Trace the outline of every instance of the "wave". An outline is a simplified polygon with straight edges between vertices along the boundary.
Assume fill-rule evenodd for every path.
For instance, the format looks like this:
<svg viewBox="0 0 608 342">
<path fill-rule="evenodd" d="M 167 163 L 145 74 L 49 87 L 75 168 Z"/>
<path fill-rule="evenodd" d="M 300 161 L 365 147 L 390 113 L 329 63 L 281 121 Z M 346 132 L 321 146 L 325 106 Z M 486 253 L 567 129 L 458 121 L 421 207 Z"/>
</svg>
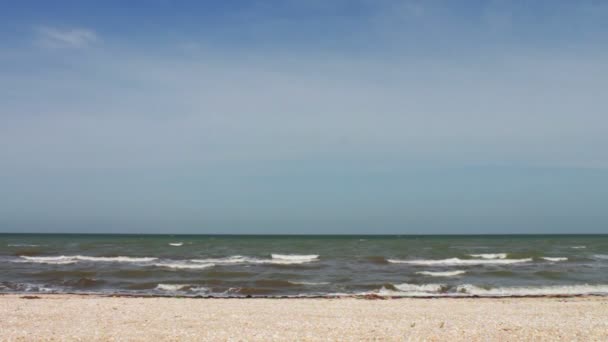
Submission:
<svg viewBox="0 0 608 342">
<path fill-rule="evenodd" d="M 191 260 L 192 262 L 199 263 L 212 263 L 220 265 L 243 264 L 276 264 L 280 265 L 301 264 L 318 261 L 318 255 L 284 255 L 272 254 L 273 259 L 263 259 L 241 256 L 237 255 L 223 258 L 195 259 Z"/>
<path fill-rule="evenodd" d="M 608 260 L 608 255 L 602 254 L 596 254 L 592 256 L 594 257 L 593 258 L 601 260 Z"/>
<path fill-rule="evenodd" d="M 183 246 L 184 243 L 182 242 L 178 242 L 174 243 L 169 243 L 169 245 L 175 247 L 179 247 Z"/>
<path fill-rule="evenodd" d="M 98 257 L 80 256 L 76 256 L 77 260 L 97 262 L 128 262 L 132 263 L 149 262 L 159 259 L 154 257 L 128 257 L 124 256 L 110 257 Z"/>
<path fill-rule="evenodd" d="M 455 287 L 451 287 L 441 284 L 425 284 L 419 285 L 406 283 L 392 286 L 396 289 L 391 289 L 384 287 L 377 291 L 358 293 L 355 295 L 375 295 L 393 297 L 512 297 L 535 296 L 566 296 L 589 295 L 608 295 L 608 285 L 564 285 L 542 286 L 520 286 L 508 287 L 486 288 L 469 284 L 460 285 Z M 349 294 L 338 294 L 342 296 Z"/>
<path fill-rule="evenodd" d="M 317 260 L 319 257 L 319 255 L 289 255 L 275 254 L 271 254 L 271 258 L 277 260 L 293 261 L 308 262 Z"/>
<path fill-rule="evenodd" d="M 445 285 L 441 284 L 424 284 L 420 285 L 414 284 L 404 283 L 402 284 L 393 285 L 393 286 L 400 291 L 407 292 L 432 292 L 434 293 L 441 292 Z"/>
<path fill-rule="evenodd" d="M 402 284 L 393 285 L 395 290 L 383 287 L 379 290 L 375 292 L 371 292 L 361 293 L 358 295 L 373 295 L 403 297 L 426 297 L 439 296 L 446 289 L 445 285 L 441 284 L 425 284 L 419 285 L 413 284 L 406 283 Z"/>
<path fill-rule="evenodd" d="M 556 262 L 562 261 L 566 261 L 569 259 L 566 257 L 541 257 L 541 259 L 543 259 L 547 261 Z"/>
<path fill-rule="evenodd" d="M 33 244 L 9 244 L 6 246 L 11 247 L 38 247 L 41 245 Z"/>
<path fill-rule="evenodd" d="M 448 258 L 450 259 L 434 260 L 408 260 L 388 259 L 388 262 L 393 263 L 407 264 L 416 265 L 424 265 L 459 266 L 488 265 L 497 265 L 512 264 L 523 263 L 532 261 L 532 258 L 518 259 L 470 259 Z"/>
<path fill-rule="evenodd" d="M 469 254 L 469 256 L 478 258 L 487 259 L 506 259 L 507 257 L 507 253 L 487 253 L 483 254 Z"/>
<path fill-rule="evenodd" d="M 188 288 L 192 285 L 186 284 L 158 284 L 155 289 L 157 290 L 174 292 L 177 291 L 183 290 Z"/>
<path fill-rule="evenodd" d="M 57 292 L 57 289 L 49 286 L 39 284 L 23 283 L 1 282 L 0 285 L 0 291 L 7 291 L 22 292 L 45 293 L 52 293 Z"/>
<path fill-rule="evenodd" d="M 298 285 L 313 286 L 319 286 L 331 284 L 328 282 L 307 282 L 291 281 L 287 281 L 290 283 L 294 285 Z"/>
<path fill-rule="evenodd" d="M 176 263 L 156 263 L 152 266 L 159 267 L 173 269 L 204 269 L 209 268 L 215 266 L 215 264 L 211 263 L 198 264 Z"/>
<path fill-rule="evenodd" d="M 608 285 L 561 285 L 549 286 L 527 287 L 503 287 L 487 289 L 472 285 L 458 285 L 457 292 L 475 296 L 542 296 L 565 295 L 579 295 L 602 294 L 608 294 Z"/>
<path fill-rule="evenodd" d="M 78 262 L 77 260 L 61 257 L 33 257 L 21 256 L 22 259 L 13 260 L 12 262 L 23 263 L 38 263 L 42 264 L 63 265 L 74 264 Z"/>
<path fill-rule="evenodd" d="M 580 246 L 572 246 L 569 248 L 576 249 L 586 249 L 587 247 L 582 245 Z"/>
<path fill-rule="evenodd" d="M 64 281 L 64 285 L 70 286 L 76 288 L 90 288 L 98 286 L 101 284 L 106 283 L 102 280 L 93 278 L 85 277 L 84 277 L 79 279 L 71 280 Z"/>
<path fill-rule="evenodd" d="M 172 292 L 177 292 L 181 291 L 186 292 L 207 293 L 211 290 L 209 288 L 195 285 L 191 284 L 163 284 L 161 283 L 156 286 L 155 290 L 159 291 Z"/>
<path fill-rule="evenodd" d="M 451 277 L 461 275 L 466 273 L 466 271 L 462 270 L 457 270 L 453 271 L 437 272 L 428 271 L 424 271 L 416 272 L 416 274 L 424 275 L 428 276 L 437 277 Z"/>
<path fill-rule="evenodd" d="M 20 256 L 21 259 L 25 260 L 25 262 L 41 263 L 54 264 L 70 264 L 75 263 L 79 261 L 100 262 L 129 262 L 133 263 L 148 262 L 152 261 L 157 260 L 157 258 L 145 257 L 127 257 L 123 256 L 113 257 L 96 257 L 76 255 L 77 256 L 52 256 L 40 257 L 24 256 Z"/>
</svg>

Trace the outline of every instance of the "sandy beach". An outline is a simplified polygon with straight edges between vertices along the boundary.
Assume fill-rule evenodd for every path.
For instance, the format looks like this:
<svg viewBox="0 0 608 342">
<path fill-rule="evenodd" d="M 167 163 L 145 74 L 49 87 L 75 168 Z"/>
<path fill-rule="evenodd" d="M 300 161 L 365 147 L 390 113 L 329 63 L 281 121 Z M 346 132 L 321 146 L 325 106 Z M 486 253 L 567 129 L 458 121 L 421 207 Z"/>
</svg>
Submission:
<svg viewBox="0 0 608 342">
<path fill-rule="evenodd" d="M 69 295 L 39 295 L 30 300 L 18 295 L 2 295 L 0 299 L 0 339 L 4 341 L 39 340 L 81 340 L 92 341 L 127 340 L 131 341 L 186 340 L 224 341 L 231 340 L 276 341 L 301 340 L 311 341 L 324 340 L 388 340 L 392 341 L 415 340 L 547 340 L 608 340 L 608 297 L 548 298 L 512 298 L 402 299 L 372 300 L 350 298 L 332 299 L 227 299 L 137 298 Z"/>
</svg>

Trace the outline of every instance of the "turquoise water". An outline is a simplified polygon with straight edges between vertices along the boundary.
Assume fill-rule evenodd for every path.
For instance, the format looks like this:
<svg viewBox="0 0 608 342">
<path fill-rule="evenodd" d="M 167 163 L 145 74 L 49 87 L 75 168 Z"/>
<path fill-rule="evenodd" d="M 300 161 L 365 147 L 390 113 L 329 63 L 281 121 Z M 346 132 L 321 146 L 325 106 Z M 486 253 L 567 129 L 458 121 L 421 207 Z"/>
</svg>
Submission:
<svg viewBox="0 0 608 342">
<path fill-rule="evenodd" d="M 490 296 L 608 294 L 608 235 L 515 235 L 493 236 L 247 236 L 67 235 L 0 234 L 0 292 L 68 292 L 189 296 L 325 296 L 363 294 L 374 294 L 392 296 Z"/>
</svg>

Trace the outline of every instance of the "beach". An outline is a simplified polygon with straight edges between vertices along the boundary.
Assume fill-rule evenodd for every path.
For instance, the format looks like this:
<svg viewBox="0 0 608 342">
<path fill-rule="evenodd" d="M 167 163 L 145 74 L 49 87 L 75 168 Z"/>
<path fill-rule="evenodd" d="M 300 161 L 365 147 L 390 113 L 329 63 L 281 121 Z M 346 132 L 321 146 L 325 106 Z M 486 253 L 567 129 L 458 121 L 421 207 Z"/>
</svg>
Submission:
<svg viewBox="0 0 608 342">
<path fill-rule="evenodd" d="M 246 340 L 256 341 L 385 340 L 389 341 L 430 340 L 472 341 L 479 340 L 608 340 L 608 297 L 594 296 L 560 298 L 553 297 L 531 298 L 405 298 L 393 299 L 325 298 L 305 299 L 258 298 L 246 299 L 231 298 L 215 299 L 148 297 L 109 297 L 96 295 L 42 294 L 31 295 L 8 294 L 0 296 L 0 341 L 62 340 L 108 341 L 115 340 L 142 341 L 235 341 Z"/>
</svg>

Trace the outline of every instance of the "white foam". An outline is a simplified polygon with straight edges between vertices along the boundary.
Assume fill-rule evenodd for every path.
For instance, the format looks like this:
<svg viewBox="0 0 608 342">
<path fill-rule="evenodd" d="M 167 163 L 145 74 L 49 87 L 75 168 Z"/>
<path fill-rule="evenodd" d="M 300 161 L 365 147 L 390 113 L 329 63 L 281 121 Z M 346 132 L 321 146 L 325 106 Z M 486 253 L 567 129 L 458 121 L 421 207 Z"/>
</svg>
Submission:
<svg viewBox="0 0 608 342">
<path fill-rule="evenodd" d="M 74 260 L 74 257 L 66 256 L 55 256 L 41 257 L 21 256 L 19 256 L 23 259 L 30 261 L 55 261 L 70 260 Z"/>
<path fill-rule="evenodd" d="M 161 267 L 173 269 L 204 269 L 209 268 L 215 266 L 213 263 L 197 264 L 175 263 L 155 263 L 154 266 L 159 267 Z"/>
<path fill-rule="evenodd" d="M 182 242 L 178 242 L 174 243 L 169 243 L 169 245 L 175 247 L 179 247 L 183 246 L 184 243 Z"/>
<path fill-rule="evenodd" d="M 183 290 L 188 288 L 192 285 L 186 284 L 158 284 L 156 288 L 156 290 L 158 290 L 172 292 Z"/>
<path fill-rule="evenodd" d="M 329 282 L 307 282 L 291 281 L 287 281 L 290 283 L 296 285 L 316 286 L 318 286 L 330 284 Z"/>
<path fill-rule="evenodd" d="M 200 286 L 196 286 L 191 284 L 158 284 L 156 288 L 155 289 L 160 291 L 173 292 L 183 291 L 200 293 L 201 292 L 205 293 L 209 292 L 209 288 L 204 287 Z"/>
<path fill-rule="evenodd" d="M 191 287 L 188 291 L 200 293 L 201 292 L 206 293 L 210 292 L 210 289 L 206 287 L 198 286 L 194 287 Z"/>
<path fill-rule="evenodd" d="M 420 285 L 414 284 L 404 283 L 402 284 L 394 285 L 394 287 L 400 291 L 407 292 L 423 292 L 436 293 L 440 292 L 445 285 L 441 284 L 424 284 Z"/>
<path fill-rule="evenodd" d="M 100 257 L 80 256 L 76 256 L 77 260 L 97 262 L 124 262 L 131 263 L 150 262 L 158 259 L 154 257 L 128 257 L 124 256 L 110 257 Z"/>
<path fill-rule="evenodd" d="M 519 259 L 469 259 L 449 258 L 451 259 L 433 260 L 408 260 L 388 259 L 387 261 L 390 263 L 398 263 L 416 265 L 420 265 L 451 266 L 461 266 L 484 265 L 494 265 L 515 264 L 529 262 L 533 260 L 531 258 Z"/>
<path fill-rule="evenodd" d="M 470 254 L 471 257 L 473 257 L 485 259 L 506 259 L 507 257 L 507 253 L 486 253 L 482 254 Z"/>
<path fill-rule="evenodd" d="M 319 255 L 289 255 L 275 254 L 271 254 L 272 259 L 291 261 L 297 261 L 308 262 L 316 260 L 319 258 Z"/>
<path fill-rule="evenodd" d="M 596 259 L 604 260 L 608 260 L 608 255 L 602 254 L 596 254 L 592 256 Z"/>
<path fill-rule="evenodd" d="M 79 261 L 104 262 L 130 262 L 134 263 L 141 262 L 148 262 L 158 259 L 156 258 L 148 258 L 117 256 L 119 257 L 96 257 L 76 255 L 77 256 L 51 256 L 41 257 L 21 256 L 26 262 L 56 264 L 66 264 L 75 263 Z"/>
<path fill-rule="evenodd" d="M 437 277 L 449 277 L 458 276 L 466 273 L 466 271 L 462 270 L 457 270 L 453 271 L 437 272 L 428 271 L 424 271 L 416 272 L 416 274 L 424 275 L 428 276 Z"/>
<path fill-rule="evenodd" d="M 566 257 L 543 257 L 541 258 L 547 261 L 556 262 L 562 261 L 566 261 L 569 259 Z"/>
<path fill-rule="evenodd" d="M 584 246 L 580 245 L 582 246 L 571 246 L 572 249 L 585 249 L 588 247 Z"/>
<path fill-rule="evenodd" d="M 241 256 L 233 256 L 222 258 L 195 259 L 190 260 L 191 262 L 200 263 L 212 263 L 220 265 L 241 264 L 256 263 L 257 259 Z"/>
<path fill-rule="evenodd" d="M 360 295 L 369 295 L 371 294 L 383 296 L 400 297 L 431 297 L 438 296 L 442 295 L 441 291 L 443 290 L 444 285 L 440 284 L 424 284 L 420 285 L 404 283 L 404 284 L 393 285 L 398 290 L 391 290 L 383 287 L 376 292 L 368 292 L 358 294 Z"/>
<path fill-rule="evenodd" d="M 220 265 L 243 264 L 280 264 L 284 265 L 310 263 L 318 260 L 318 255 L 288 255 L 286 256 L 273 254 L 273 259 L 263 259 L 241 256 L 237 255 L 223 258 L 195 259 L 191 260 L 192 262 L 199 263 L 212 263 Z"/>
<path fill-rule="evenodd" d="M 70 257 L 61 256 L 57 257 L 35 257 L 21 256 L 21 259 L 13 260 L 13 262 L 38 263 L 45 264 L 64 265 L 77 263 L 77 260 Z"/>
<path fill-rule="evenodd" d="M 11 247 L 37 247 L 40 245 L 34 244 L 9 244 L 6 246 Z"/>
<path fill-rule="evenodd" d="M 456 287 L 458 292 L 465 293 L 469 295 L 482 296 L 538 296 L 561 295 L 575 295 L 598 294 L 608 294 L 608 285 L 571 285 L 528 287 L 503 287 L 490 289 L 486 289 L 476 286 L 467 284 Z"/>
</svg>

